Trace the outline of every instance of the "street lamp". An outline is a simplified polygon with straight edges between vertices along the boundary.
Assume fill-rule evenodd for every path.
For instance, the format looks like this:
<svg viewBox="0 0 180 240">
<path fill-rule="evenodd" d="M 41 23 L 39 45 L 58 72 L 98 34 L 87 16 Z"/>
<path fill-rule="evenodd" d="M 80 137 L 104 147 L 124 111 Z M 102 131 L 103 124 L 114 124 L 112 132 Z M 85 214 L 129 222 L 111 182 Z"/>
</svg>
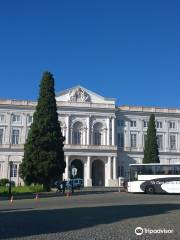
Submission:
<svg viewBox="0 0 180 240">
<path fill-rule="evenodd" d="M 11 197 L 11 179 L 12 167 L 13 163 L 11 160 L 9 163 L 10 168 L 9 179 L 9 197 Z"/>
<path fill-rule="evenodd" d="M 74 189 L 73 180 L 77 173 L 77 168 L 76 168 L 73 166 L 71 166 L 72 182 L 72 187 L 71 185 L 72 189 L 72 193 L 74 193 Z"/>
</svg>

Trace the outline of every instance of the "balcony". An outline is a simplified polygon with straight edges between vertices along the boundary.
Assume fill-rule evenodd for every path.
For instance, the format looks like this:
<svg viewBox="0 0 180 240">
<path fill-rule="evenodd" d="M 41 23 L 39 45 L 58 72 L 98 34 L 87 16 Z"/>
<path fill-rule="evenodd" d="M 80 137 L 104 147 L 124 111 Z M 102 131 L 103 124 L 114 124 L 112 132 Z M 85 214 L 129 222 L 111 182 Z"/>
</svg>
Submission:
<svg viewBox="0 0 180 240">
<path fill-rule="evenodd" d="M 14 144 L 16 145 L 12 144 L 0 144 L 0 149 L 19 149 L 23 150 L 24 148 L 24 144 Z"/>
<path fill-rule="evenodd" d="M 75 145 L 71 144 L 73 145 L 66 144 L 68 145 L 64 145 L 64 150 L 66 151 L 70 150 L 75 151 L 73 150 L 84 151 L 109 151 L 107 152 L 111 151 L 113 151 L 111 152 L 117 151 L 117 146 L 105 145 L 77 145 L 73 144 Z"/>
</svg>

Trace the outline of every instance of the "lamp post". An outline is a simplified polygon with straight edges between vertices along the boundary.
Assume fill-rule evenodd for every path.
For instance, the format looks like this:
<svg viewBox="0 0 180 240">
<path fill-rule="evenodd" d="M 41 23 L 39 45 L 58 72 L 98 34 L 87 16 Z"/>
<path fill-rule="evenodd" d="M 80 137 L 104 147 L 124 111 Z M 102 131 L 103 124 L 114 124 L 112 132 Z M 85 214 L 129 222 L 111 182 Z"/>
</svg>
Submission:
<svg viewBox="0 0 180 240">
<path fill-rule="evenodd" d="M 9 198 L 11 198 L 11 194 L 12 196 L 11 191 L 11 180 L 12 166 L 13 162 L 11 160 L 9 163 L 10 168 L 9 172 L 10 170 L 9 175 Z"/>
<path fill-rule="evenodd" d="M 72 166 L 71 167 L 72 181 L 72 193 L 74 193 L 74 189 L 73 180 L 77 173 L 77 168 L 76 168 Z"/>
</svg>

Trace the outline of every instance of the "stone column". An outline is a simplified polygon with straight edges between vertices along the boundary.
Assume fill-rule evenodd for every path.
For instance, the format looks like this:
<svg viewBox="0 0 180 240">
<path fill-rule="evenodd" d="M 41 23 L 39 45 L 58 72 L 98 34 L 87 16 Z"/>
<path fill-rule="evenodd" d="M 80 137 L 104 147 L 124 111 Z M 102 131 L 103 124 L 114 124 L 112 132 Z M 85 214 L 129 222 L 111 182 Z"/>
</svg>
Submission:
<svg viewBox="0 0 180 240">
<path fill-rule="evenodd" d="M 85 185 L 85 186 L 89 187 L 87 186 L 92 186 L 91 170 L 91 157 L 89 156 L 87 157 L 86 170 L 86 178 L 84 183 Z"/>
<path fill-rule="evenodd" d="M 114 135 L 115 131 L 115 119 L 113 116 L 112 121 L 112 144 L 114 147 L 115 143 L 115 133 Z"/>
<path fill-rule="evenodd" d="M 124 150 L 125 148 L 125 151 L 128 146 L 128 140 L 127 137 L 128 139 L 127 133 L 126 129 L 125 131 L 124 129 Z"/>
<path fill-rule="evenodd" d="M 169 123 L 166 119 L 165 121 L 165 152 L 168 152 L 169 150 L 169 128 L 168 125 Z"/>
<path fill-rule="evenodd" d="M 82 145 L 86 145 L 86 141 L 87 129 L 85 127 L 82 132 L 82 142 L 81 143 Z"/>
<path fill-rule="evenodd" d="M 25 113 L 23 113 L 22 116 L 22 129 L 20 139 L 20 144 L 25 144 L 27 133 L 27 116 L 29 116 Z"/>
<path fill-rule="evenodd" d="M 63 174 L 63 178 L 65 178 L 67 180 L 69 177 L 69 157 L 67 154 L 65 157 L 66 164 L 65 173 Z"/>
<path fill-rule="evenodd" d="M 87 120 L 87 145 L 91 144 L 90 143 L 90 117 L 88 117 Z"/>
<path fill-rule="evenodd" d="M 9 155 L 5 157 L 4 168 L 4 174 L 3 178 L 5 178 L 9 179 Z"/>
<path fill-rule="evenodd" d="M 6 121 L 7 125 L 5 133 L 5 144 L 10 144 L 11 142 L 11 115 L 12 117 L 11 113 L 8 112 L 6 116 Z"/>
<path fill-rule="evenodd" d="M 70 135 L 69 144 L 73 144 L 73 128 L 70 128 Z"/>
<path fill-rule="evenodd" d="M 92 128 L 91 130 L 90 128 L 90 144 L 93 145 L 94 145 L 93 132 Z"/>
<path fill-rule="evenodd" d="M 113 179 L 116 180 L 117 178 L 117 157 L 113 157 Z"/>
<path fill-rule="evenodd" d="M 130 130 L 129 121 L 126 121 L 126 128 L 124 132 L 124 137 L 125 145 L 125 149 L 126 151 L 129 150 L 130 146 Z"/>
<path fill-rule="evenodd" d="M 69 122 L 69 116 L 67 116 L 66 119 L 66 134 L 65 139 L 66 137 L 65 144 L 70 144 L 69 138 L 71 137 L 69 137 L 70 133 Z"/>
<path fill-rule="evenodd" d="M 109 145 L 110 143 L 110 120 L 111 119 L 107 118 L 107 140 L 106 145 Z"/>
<path fill-rule="evenodd" d="M 139 119 L 139 126 L 140 124 L 139 131 L 140 129 L 138 136 L 139 139 L 138 144 L 138 149 L 139 151 L 143 151 L 143 122 L 144 124 L 143 119 Z"/>
<path fill-rule="evenodd" d="M 112 177 L 111 174 L 111 157 L 107 157 L 106 167 L 105 178 L 105 186 L 111 186 Z"/>
</svg>

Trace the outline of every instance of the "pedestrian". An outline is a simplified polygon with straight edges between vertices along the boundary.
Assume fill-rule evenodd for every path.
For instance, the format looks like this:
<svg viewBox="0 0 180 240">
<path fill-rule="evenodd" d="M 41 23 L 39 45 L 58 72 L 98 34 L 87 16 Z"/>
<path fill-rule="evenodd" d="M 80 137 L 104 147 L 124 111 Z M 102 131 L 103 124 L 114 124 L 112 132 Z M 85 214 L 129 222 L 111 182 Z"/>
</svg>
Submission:
<svg viewBox="0 0 180 240">
<path fill-rule="evenodd" d="M 57 187 L 56 193 L 60 192 L 59 193 L 62 191 L 61 186 L 61 181 L 59 180 L 58 179 L 55 183 L 56 189 Z"/>
<path fill-rule="evenodd" d="M 62 192 L 64 196 L 65 193 L 66 183 L 65 178 L 62 182 Z"/>
</svg>

